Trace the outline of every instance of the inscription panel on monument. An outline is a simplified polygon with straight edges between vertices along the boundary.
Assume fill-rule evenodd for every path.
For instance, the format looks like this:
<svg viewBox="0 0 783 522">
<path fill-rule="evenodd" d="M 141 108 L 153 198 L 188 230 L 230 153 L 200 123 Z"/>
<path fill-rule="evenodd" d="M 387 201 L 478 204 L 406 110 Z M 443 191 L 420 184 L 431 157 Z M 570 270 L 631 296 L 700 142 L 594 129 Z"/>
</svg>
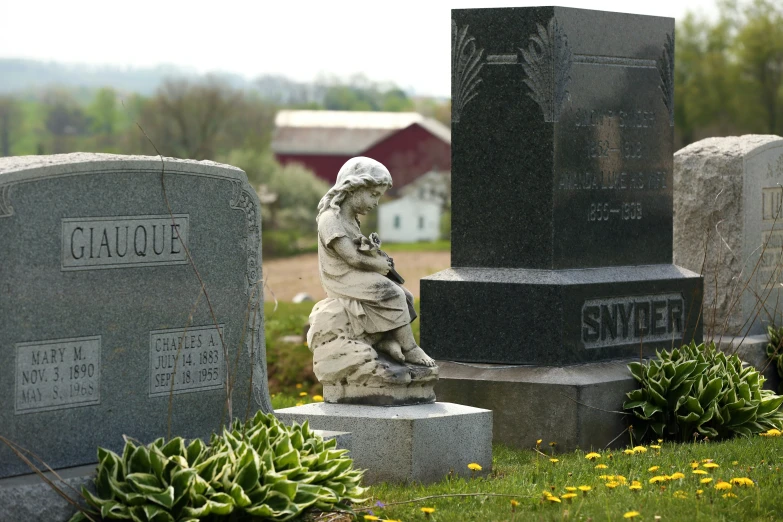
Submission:
<svg viewBox="0 0 783 522">
<path fill-rule="evenodd" d="M 588 11 L 581 22 L 565 9 L 556 21 L 563 31 L 553 36 L 567 52 L 558 65 L 560 73 L 555 80 L 555 90 L 566 92 L 555 120 L 554 213 L 554 268 L 566 268 L 671 263 L 672 222 L 673 130 L 672 93 L 666 80 L 673 72 L 673 41 L 665 26 L 645 30 L 650 47 L 642 48 L 631 44 L 602 49 L 612 55 L 600 54 L 597 42 L 577 40 L 579 23 L 589 25 L 594 14 Z M 621 15 L 612 14 L 602 21 L 611 27 L 612 17 L 619 26 L 624 20 Z"/>
<path fill-rule="evenodd" d="M 682 339 L 685 322 L 684 309 L 684 300 L 682 294 L 672 293 L 666 294 L 594 299 L 585 301 L 582 307 L 582 342 L 587 349 L 672 340 L 678 342 Z"/>
<path fill-rule="evenodd" d="M 100 404 L 101 356 L 101 336 L 16 343 L 15 415 Z"/>
<path fill-rule="evenodd" d="M 171 391 L 176 394 L 219 389 L 223 387 L 226 366 L 223 353 L 224 325 L 220 325 L 220 331 L 214 326 L 201 326 L 186 328 L 159 330 L 150 332 L 149 358 L 149 397 L 167 396 Z"/>
<path fill-rule="evenodd" d="M 187 244 L 189 228 L 189 217 L 186 213 L 172 216 L 164 215 L 70 218 L 61 219 L 62 230 L 61 267 L 62 271 L 103 269 L 142 266 L 174 265 L 187 263 L 187 255 L 182 243 Z"/>
</svg>

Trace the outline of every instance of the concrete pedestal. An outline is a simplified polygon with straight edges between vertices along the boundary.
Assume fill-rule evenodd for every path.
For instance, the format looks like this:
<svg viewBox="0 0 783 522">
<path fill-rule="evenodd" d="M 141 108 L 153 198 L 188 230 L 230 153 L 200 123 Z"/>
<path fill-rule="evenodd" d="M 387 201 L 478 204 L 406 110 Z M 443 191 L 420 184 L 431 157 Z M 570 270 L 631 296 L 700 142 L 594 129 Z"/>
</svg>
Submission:
<svg viewBox="0 0 783 522">
<path fill-rule="evenodd" d="M 490 472 L 492 461 L 492 411 L 458 404 L 437 402 L 424 405 L 389 407 L 318 403 L 278 410 L 274 413 L 286 424 L 308 421 L 311 427 L 319 429 L 352 432 L 351 453 L 355 467 L 366 469 L 365 484 L 384 482 L 414 482 L 429 483 L 441 480 L 451 473 L 468 477 L 472 473 L 467 466 L 474 462 L 482 466 L 482 473 Z"/>
<path fill-rule="evenodd" d="M 635 388 L 637 384 L 626 367 L 629 361 L 609 361 L 561 367 L 527 366 L 462 363 L 438 361 L 441 373 L 435 390 L 439 398 L 493 411 L 493 440 L 516 448 L 533 448 L 537 439 L 543 439 L 543 445 L 555 440 L 558 451 L 570 451 L 576 448 L 585 450 L 602 448 L 615 439 L 626 427 L 625 415 L 612 412 L 621 412 L 625 394 Z M 615 441 L 615 445 L 627 444 L 629 440 L 626 434 Z"/>
</svg>

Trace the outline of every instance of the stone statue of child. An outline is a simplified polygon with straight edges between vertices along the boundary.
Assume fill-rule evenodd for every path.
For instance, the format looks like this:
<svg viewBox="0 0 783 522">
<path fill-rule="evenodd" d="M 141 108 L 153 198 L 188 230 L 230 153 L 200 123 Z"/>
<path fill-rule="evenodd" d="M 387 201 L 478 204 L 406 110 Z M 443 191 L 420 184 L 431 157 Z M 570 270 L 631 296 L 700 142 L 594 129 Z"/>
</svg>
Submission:
<svg viewBox="0 0 783 522">
<path fill-rule="evenodd" d="M 373 246 L 373 242 L 362 235 L 358 215 L 365 215 L 377 206 L 379 199 L 392 185 L 391 174 L 381 163 L 367 157 L 358 157 L 348 160 L 340 170 L 335 184 L 318 204 L 318 251 L 321 282 L 329 298 L 317 304 L 310 318 L 314 323 L 310 333 L 324 332 L 323 320 L 319 326 L 318 314 L 325 311 L 327 301 L 335 309 L 335 301 L 340 303 L 348 322 L 335 330 L 334 334 L 349 340 L 358 340 L 388 354 L 394 361 L 431 367 L 436 364 L 416 343 L 410 327 L 413 296 L 398 283 L 387 276 L 392 268 L 392 260 Z M 313 350 L 313 339 L 308 339 Z"/>
</svg>

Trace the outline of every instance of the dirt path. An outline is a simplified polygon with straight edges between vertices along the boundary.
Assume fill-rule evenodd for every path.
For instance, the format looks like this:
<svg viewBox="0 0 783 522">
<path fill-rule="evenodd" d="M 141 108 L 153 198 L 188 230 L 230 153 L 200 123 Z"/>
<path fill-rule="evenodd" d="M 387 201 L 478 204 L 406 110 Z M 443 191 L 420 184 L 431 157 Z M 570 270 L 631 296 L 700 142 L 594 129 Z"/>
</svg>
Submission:
<svg viewBox="0 0 783 522">
<path fill-rule="evenodd" d="M 263 273 L 267 283 L 265 291 L 265 301 L 272 301 L 275 297 L 281 301 L 290 301 L 298 292 L 306 292 L 317 301 L 326 297 L 320 283 L 318 268 L 317 254 L 305 254 L 296 257 L 263 261 Z M 421 278 L 449 267 L 450 263 L 450 252 L 399 252 L 392 254 L 398 271 L 407 280 L 404 286 L 418 298 L 420 294 L 419 282 Z"/>
</svg>

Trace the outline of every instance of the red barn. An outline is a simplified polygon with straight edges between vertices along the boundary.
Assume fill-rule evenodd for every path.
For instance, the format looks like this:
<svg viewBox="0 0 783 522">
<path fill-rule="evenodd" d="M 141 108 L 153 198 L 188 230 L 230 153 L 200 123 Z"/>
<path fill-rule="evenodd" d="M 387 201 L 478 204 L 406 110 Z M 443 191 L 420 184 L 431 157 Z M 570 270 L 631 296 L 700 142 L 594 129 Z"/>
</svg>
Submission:
<svg viewBox="0 0 783 522">
<path fill-rule="evenodd" d="M 299 163 L 314 171 L 316 175 L 333 185 L 339 169 L 350 157 L 363 156 L 373 158 L 386 166 L 392 175 L 396 189 L 400 188 L 426 173 L 432 171 L 451 171 L 451 141 L 450 130 L 439 122 L 416 113 L 369 112 L 345 111 L 294 111 L 284 110 L 277 113 L 275 133 L 272 142 L 272 149 L 280 164 Z"/>
</svg>

